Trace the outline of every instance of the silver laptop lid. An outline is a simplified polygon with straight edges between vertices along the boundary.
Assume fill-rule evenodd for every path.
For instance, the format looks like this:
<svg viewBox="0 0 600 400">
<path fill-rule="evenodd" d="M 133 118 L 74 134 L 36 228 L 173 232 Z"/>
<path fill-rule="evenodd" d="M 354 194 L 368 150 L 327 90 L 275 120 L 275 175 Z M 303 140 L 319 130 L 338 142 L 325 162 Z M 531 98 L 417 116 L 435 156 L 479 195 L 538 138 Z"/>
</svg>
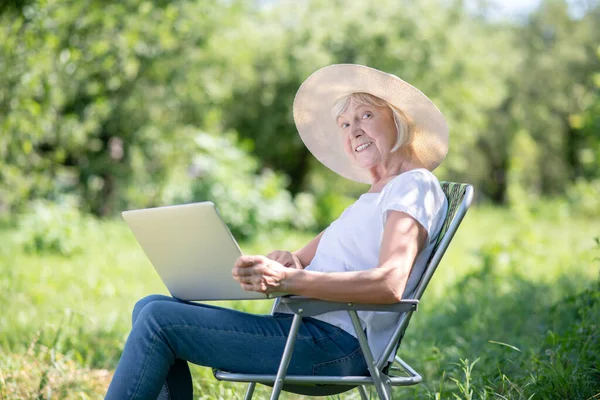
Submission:
<svg viewBox="0 0 600 400">
<path fill-rule="evenodd" d="M 173 297 L 184 300 L 230 300 L 267 298 L 262 294 L 243 290 L 233 278 L 231 273 L 235 260 L 243 253 L 218 213 L 212 201 L 188 204 L 128 211 L 122 213 L 123 217 Z"/>
</svg>

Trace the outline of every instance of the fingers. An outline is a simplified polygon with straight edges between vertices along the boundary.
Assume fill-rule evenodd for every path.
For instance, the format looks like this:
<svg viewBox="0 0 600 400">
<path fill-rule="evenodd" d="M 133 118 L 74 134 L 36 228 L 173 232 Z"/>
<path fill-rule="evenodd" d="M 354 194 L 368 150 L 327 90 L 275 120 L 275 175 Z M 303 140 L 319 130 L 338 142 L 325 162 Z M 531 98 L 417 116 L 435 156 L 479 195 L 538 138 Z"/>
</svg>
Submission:
<svg viewBox="0 0 600 400">
<path fill-rule="evenodd" d="M 262 277 L 257 275 L 251 275 L 247 276 L 240 276 L 234 277 L 239 283 L 242 288 L 247 291 L 252 291 L 264 293 L 267 293 L 267 287 L 264 283 Z"/>
<path fill-rule="evenodd" d="M 232 270 L 232 275 L 236 280 L 240 281 L 240 278 L 249 276 L 256 275 L 256 267 L 260 267 L 266 260 L 265 256 L 257 255 L 244 255 L 237 259 Z"/>
<path fill-rule="evenodd" d="M 283 251 L 277 250 L 268 254 L 266 257 L 283 265 L 287 267 L 289 267 L 293 265 L 294 264 L 292 254 L 287 251 Z"/>
<path fill-rule="evenodd" d="M 244 285 L 253 285 L 260 281 L 260 277 L 254 276 L 239 276 L 236 278 L 240 284 Z"/>
<path fill-rule="evenodd" d="M 269 293 L 276 290 L 279 286 L 282 279 L 280 275 L 283 267 L 279 262 L 269 259 L 263 256 L 242 256 L 236 260 L 232 273 L 233 278 L 238 281 L 240 285 L 244 290 L 265 293 Z"/>
<path fill-rule="evenodd" d="M 243 290 L 263 293 L 269 293 L 265 285 L 246 283 L 240 283 L 241 286 Z"/>
<path fill-rule="evenodd" d="M 234 265 L 238 268 L 244 268 L 253 266 L 255 264 L 259 263 L 263 261 L 265 257 L 260 255 L 243 255 L 237 259 Z"/>
<path fill-rule="evenodd" d="M 277 250 L 268 254 L 266 257 L 272 260 L 279 262 L 283 261 L 285 257 L 285 252 Z"/>
<path fill-rule="evenodd" d="M 256 274 L 252 267 L 235 267 L 232 271 L 232 276 L 238 280 L 241 280 L 242 278 L 252 276 Z"/>
<path fill-rule="evenodd" d="M 240 283 L 241 287 L 246 291 L 254 291 L 254 286 L 251 284 L 244 283 Z"/>
</svg>

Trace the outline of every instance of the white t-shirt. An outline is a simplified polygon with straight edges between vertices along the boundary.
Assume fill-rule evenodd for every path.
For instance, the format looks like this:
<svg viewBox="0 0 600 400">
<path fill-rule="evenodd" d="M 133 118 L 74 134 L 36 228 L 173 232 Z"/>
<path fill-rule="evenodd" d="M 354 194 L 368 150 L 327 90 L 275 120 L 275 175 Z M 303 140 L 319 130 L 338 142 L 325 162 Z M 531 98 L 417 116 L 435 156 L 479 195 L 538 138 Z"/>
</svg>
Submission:
<svg viewBox="0 0 600 400">
<path fill-rule="evenodd" d="M 401 174 L 389 181 L 380 193 L 365 193 L 353 204 L 344 211 L 325 231 L 321 238 L 313 261 L 304 269 L 325 272 L 338 272 L 368 270 L 378 266 L 380 249 L 388 211 L 394 210 L 403 212 L 411 216 L 425 228 L 428 233 L 423 251 L 418 255 L 408 280 L 403 296 L 405 298 L 413 294 L 434 246 L 447 212 L 447 200 L 436 177 L 427 169 L 416 169 Z M 399 314 L 380 312 L 358 312 L 359 317 L 375 359 L 379 358 L 391 336 L 399 318 Z M 349 316 L 346 311 L 336 311 L 313 317 L 339 327 L 356 336 Z"/>
</svg>

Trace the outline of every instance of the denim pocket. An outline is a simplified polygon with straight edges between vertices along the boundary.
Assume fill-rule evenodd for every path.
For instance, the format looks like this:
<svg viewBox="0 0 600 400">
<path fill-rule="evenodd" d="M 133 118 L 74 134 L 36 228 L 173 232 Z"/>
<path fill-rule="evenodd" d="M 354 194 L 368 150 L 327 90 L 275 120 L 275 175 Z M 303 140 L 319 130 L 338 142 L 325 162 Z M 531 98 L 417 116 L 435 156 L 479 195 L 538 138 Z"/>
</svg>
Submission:
<svg viewBox="0 0 600 400">
<path fill-rule="evenodd" d="M 345 331 L 343 329 L 323 321 L 310 317 L 303 320 L 307 328 L 311 333 L 314 342 L 317 343 L 326 340 L 332 340 L 340 336 L 344 337 L 346 335 L 352 336 Z"/>
<path fill-rule="evenodd" d="M 313 375 L 328 375 L 335 376 L 358 375 L 364 375 L 369 373 L 360 348 L 359 347 L 348 355 L 332 360 L 319 363 L 313 365 Z"/>
</svg>

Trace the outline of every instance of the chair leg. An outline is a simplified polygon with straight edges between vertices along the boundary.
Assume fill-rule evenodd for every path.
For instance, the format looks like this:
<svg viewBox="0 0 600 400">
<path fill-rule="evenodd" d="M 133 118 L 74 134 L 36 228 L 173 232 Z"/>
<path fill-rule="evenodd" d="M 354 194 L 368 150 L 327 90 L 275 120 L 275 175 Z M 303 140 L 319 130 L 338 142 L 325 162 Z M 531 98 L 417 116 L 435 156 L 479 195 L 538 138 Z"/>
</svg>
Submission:
<svg viewBox="0 0 600 400">
<path fill-rule="evenodd" d="M 296 314 L 293 319 L 286 344 L 277 374 L 270 400 L 278 400 L 281 391 L 283 386 L 286 373 L 291 359 L 302 317 Z"/>
<path fill-rule="evenodd" d="M 392 399 L 392 389 L 391 385 L 387 384 L 386 382 L 382 382 L 383 389 L 384 389 L 386 393 L 387 399 Z"/>
<path fill-rule="evenodd" d="M 254 390 L 256 386 L 256 383 L 254 382 L 249 383 L 249 384 L 245 394 L 244 400 L 251 400 L 253 396 Z"/>
<path fill-rule="evenodd" d="M 388 377 L 380 371 L 370 349 L 364 332 L 362 329 L 357 312 L 352 310 L 348 312 L 350 316 L 364 357 L 374 385 L 376 389 L 379 399 L 384 400 L 391 400 L 391 388 Z"/>
<path fill-rule="evenodd" d="M 369 400 L 369 397 L 368 392 L 366 388 L 366 386 L 362 385 L 360 386 L 358 386 L 357 389 L 359 391 L 361 398 L 361 400 Z"/>
<path fill-rule="evenodd" d="M 378 397 L 381 400 L 391 400 L 392 398 L 392 389 L 387 377 L 383 378 L 385 379 L 381 379 L 378 383 L 375 378 L 374 380 L 374 385 L 377 391 Z"/>
</svg>

